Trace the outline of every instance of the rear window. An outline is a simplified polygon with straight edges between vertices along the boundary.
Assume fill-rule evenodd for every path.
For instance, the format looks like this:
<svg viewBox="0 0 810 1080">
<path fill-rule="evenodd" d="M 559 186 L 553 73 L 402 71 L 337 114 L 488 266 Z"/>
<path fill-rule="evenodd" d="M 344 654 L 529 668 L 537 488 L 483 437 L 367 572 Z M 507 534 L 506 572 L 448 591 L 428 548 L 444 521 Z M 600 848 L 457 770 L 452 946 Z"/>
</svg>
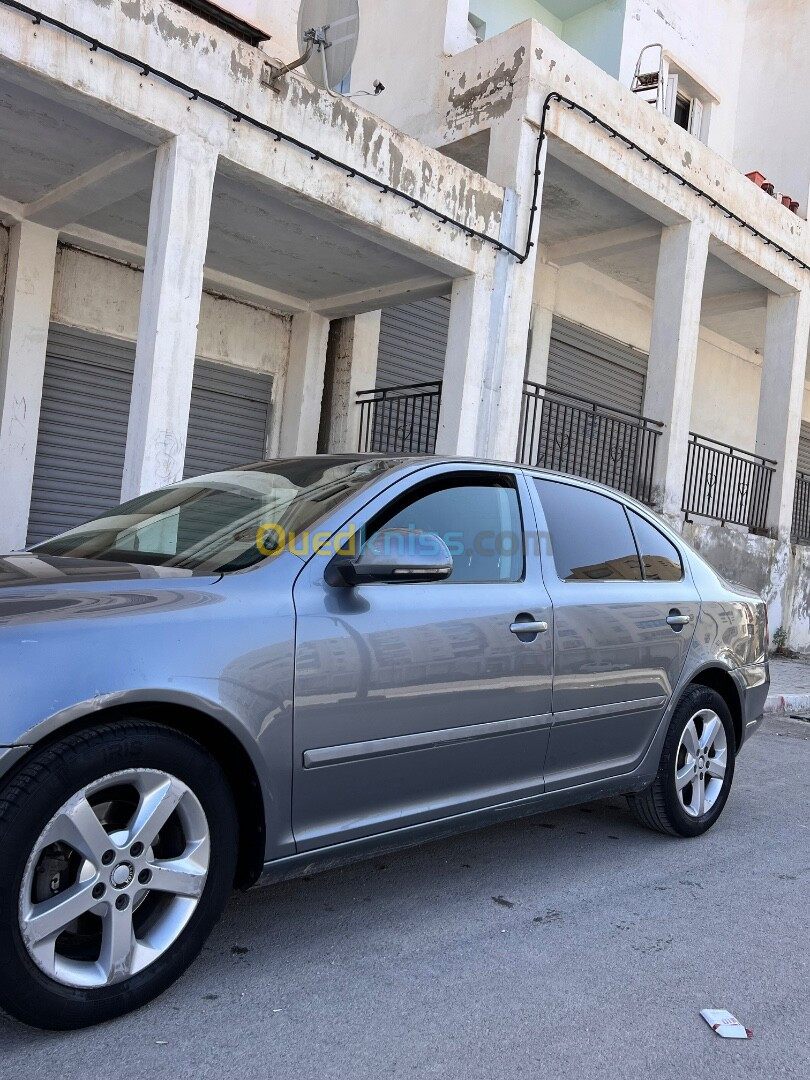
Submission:
<svg viewBox="0 0 810 1080">
<path fill-rule="evenodd" d="M 683 573 L 681 558 L 676 548 L 660 531 L 634 511 L 628 511 L 629 516 L 642 562 L 646 581 L 677 581 L 682 579 Z"/>
<path fill-rule="evenodd" d="M 558 577 L 564 581 L 642 581 L 642 569 L 632 531 L 623 507 L 617 502 L 596 492 L 567 484 L 537 479 L 535 483 L 539 491 L 547 523 L 554 562 Z"/>
</svg>

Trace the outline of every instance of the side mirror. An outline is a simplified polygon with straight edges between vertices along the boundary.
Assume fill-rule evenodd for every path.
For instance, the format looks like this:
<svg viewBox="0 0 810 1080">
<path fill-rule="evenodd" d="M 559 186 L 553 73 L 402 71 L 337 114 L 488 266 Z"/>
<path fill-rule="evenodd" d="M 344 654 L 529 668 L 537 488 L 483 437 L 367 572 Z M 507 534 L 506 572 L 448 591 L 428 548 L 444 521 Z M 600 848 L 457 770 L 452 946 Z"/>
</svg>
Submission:
<svg viewBox="0 0 810 1080">
<path fill-rule="evenodd" d="M 381 531 L 363 546 L 359 554 L 354 556 L 339 553 L 330 561 L 324 576 L 328 585 L 340 587 L 350 587 L 371 583 L 421 583 L 445 580 L 453 571 L 453 559 L 447 545 L 437 534 L 405 529 L 390 529 Z"/>
</svg>

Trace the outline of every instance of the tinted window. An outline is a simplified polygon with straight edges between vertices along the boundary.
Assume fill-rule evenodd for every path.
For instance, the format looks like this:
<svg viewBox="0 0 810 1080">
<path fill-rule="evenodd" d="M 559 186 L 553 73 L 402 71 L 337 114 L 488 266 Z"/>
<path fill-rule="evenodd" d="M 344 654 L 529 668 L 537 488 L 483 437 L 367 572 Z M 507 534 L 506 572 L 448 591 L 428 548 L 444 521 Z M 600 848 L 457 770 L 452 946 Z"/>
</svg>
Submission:
<svg viewBox="0 0 810 1080">
<path fill-rule="evenodd" d="M 453 571 L 447 581 L 458 583 L 513 582 L 522 579 L 524 562 L 522 530 L 517 491 L 511 487 L 467 483 L 433 490 L 405 506 L 399 508 L 383 522 L 378 519 L 373 526 L 374 535 L 383 528 L 413 530 L 438 534 L 447 545 L 453 558 Z"/>
<path fill-rule="evenodd" d="M 678 551 L 670 541 L 657 529 L 633 511 L 628 511 L 647 580 L 668 581 L 676 581 L 682 579 L 682 565 Z"/>
<path fill-rule="evenodd" d="M 623 580 L 638 581 L 642 579 L 641 567 L 632 533 L 624 509 L 619 503 L 592 491 L 552 481 L 536 480 L 548 527 L 556 571 L 562 581 L 612 581 Z"/>
</svg>

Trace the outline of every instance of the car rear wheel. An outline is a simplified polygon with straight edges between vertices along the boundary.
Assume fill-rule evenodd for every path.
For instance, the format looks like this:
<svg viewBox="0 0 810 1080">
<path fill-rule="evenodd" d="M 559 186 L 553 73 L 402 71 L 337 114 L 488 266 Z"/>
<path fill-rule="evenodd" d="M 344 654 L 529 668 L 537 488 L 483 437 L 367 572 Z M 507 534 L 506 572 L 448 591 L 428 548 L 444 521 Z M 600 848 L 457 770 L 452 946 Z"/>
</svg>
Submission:
<svg viewBox="0 0 810 1080">
<path fill-rule="evenodd" d="M 707 831 L 720 816 L 729 794 L 735 766 L 735 738 L 732 719 L 725 701 L 714 689 L 696 684 L 687 690 L 674 712 L 665 741 L 657 775 L 653 784 L 642 792 L 628 796 L 628 802 L 636 818 L 647 827 L 676 836 L 694 837 Z"/>
<path fill-rule="evenodd" d="M 134 720 L 74 734 L 34 756 L 0 793 L 0 845 L 5 869 L 0 882 L 0 1006 L 25 1023 L 49 1029 L 76 1028 L 106 1020 L 143 1005 L 166 989 L 195 958 L 224 907 L 234 876 L 238 822 L 230 788 L 213 758 L 194 739 L 152 723 Z"/>
</svg>

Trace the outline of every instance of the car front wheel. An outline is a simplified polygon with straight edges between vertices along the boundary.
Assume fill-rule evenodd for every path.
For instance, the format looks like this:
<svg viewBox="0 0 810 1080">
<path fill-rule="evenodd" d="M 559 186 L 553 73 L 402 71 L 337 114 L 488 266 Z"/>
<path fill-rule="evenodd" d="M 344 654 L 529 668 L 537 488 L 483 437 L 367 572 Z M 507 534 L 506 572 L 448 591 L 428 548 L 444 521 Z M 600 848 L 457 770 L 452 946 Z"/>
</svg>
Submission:
<svg viewBox="0 0 810 1080">
<path fill-rule="evenodd" d="M 676 836 L 693 837 L 706 832 L 720 816 L 729 794 L 735 766 L 735 734 L 729 709 L 720 694 L 707 686 L 695 685 L 687 690 L 674 712 L 666 737 L 656 778 L 652 785 L 640 793 L 628 796 L 628 801 L 636 818 L 647 827 Z"/>
<path fill-rule="evenodd" d="M 34 756 L 0 793 L 0 843 L 4 871 L 0 880 L 0 1005 L 23 1022 L 48 1029 L 71 1029 L 107 1020 L 147 1003 L 174 982 L 198 954 L 225 904 L 234 877 L 238 824 L 233 799 L 225 777 L 212 757 L 192 738 L 149 722 L 131 720 L 73 734 Z"/>
</svg>

